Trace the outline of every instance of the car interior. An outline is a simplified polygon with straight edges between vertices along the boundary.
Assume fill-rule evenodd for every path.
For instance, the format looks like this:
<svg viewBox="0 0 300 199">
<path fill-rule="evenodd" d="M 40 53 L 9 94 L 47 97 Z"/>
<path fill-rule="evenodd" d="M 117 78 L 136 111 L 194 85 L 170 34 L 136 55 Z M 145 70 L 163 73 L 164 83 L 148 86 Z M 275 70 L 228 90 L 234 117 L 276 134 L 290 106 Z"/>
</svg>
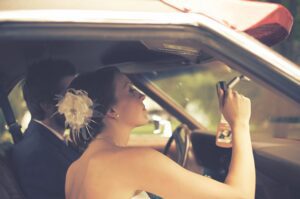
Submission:
<svg viewBox="0 0 300 199">
<path fill-rule="evenodd" d="M 166 78 L 175 77 L 183 71 L 194 71 L 200 72 L 222 69 L 220 73 L 224 79 L 218 79 L 229 81 L 235 74 L 244 74 L 245 70 L 236 67 L 237 63 L 229 61 L 223 62 L 225 58 L 216 53 L 205 45 L 202 46 L 188 39 L 172 39 L 160 41 L 156 38 L 152 39 L 149 35 L 144 39 L 121 39 L 122 35 L 117 39 L 90 38 L 86 37 L 78 38 L 74 36 L 56 35 L 52 37 L 48 33 L 38 38 L 32 38 L 25 36 L 20 39 L 16 36 L 9 39 L 0 39 L 0 53 L 1 105 L 3 114 L 11 132 L 13 144 L 22 139 L 21 129 L 15 119 L 18 113 L 15 109 L 16 104 L 22 102 L 13 102 L 14 97 L 11 93 L 20 83 L 26 74 L 26 67 L 34 61 L 46 58 L 61 58 L 69 60 L 76 65 L 78 72 L 92 71 L 102 67 L 117 66 L 120 70 L 128 75 L 138 89 L 143 92 L 166 112 L 177 120 L 176 125 L 172 127 L 172 136 L 166 137 L 149 137 L 137 136 L 131 140 L 131 145 L 145 147 L 152 147 L 168 155 L 181 165 L 189 169 L 222 182 L 226 177 L 231 155 L 231 148 L 218 148 L 215 144 L 215 133 L 199 120 L 192 116 L 170 96 L 166 92 L 166 88 L 157 86 Z M 264 139 L 253 143 L 257 173 L 256 199 L 274 199 L 286 198 L 297 199 L 300 195 L 300 161 L 298 157 L 299 152 L 299 139 L 278 139 L 272 140 Z M 0 175 L 0 194 L 2 199 L 17 199 L 24 198 L 16 180 L 9 159 L 9 152 L 12 145 L 2 142 L 1 146 Z M 253 81 L 248 84 L 263 84 L 263 87 L 271 92 L 279 93 L 279 91 L 273 88 L 274 84 L 263 81 L 264 77 L 255 78 L 256 73 L 245 71 Z M 289 100 L 290 107 L 296 107 L 294 114 L 299 116 L 299 104 L 285 95 L 281 94 L 282 99 Z M 226 76 L 224 71 L 229 71 L 230 75 Z M 294 131 L 300 130 L 296 125 Z M 217 82 L 211 82 L 214 86 Z M 215 109 L 219 106 L 215 103 Z M 2 131 L 6 131 L 3 127 Z"/>
</svg>

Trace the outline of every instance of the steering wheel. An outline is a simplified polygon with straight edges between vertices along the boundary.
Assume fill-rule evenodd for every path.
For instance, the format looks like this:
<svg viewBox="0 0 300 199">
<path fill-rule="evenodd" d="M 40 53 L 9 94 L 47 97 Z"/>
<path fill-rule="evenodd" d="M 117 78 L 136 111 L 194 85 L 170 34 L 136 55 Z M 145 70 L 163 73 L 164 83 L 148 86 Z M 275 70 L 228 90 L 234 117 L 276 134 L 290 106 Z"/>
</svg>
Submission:
<svg viewBox="0 0 300 199">
<path fill-rule="evenodd" d="M 178 164 L 184 167 L 186 163 L 188 155 L 189 145 L 190 147 L 190 141 L 189 137 L 190 135 L 190 131 L 188 127 L 184 124 L 180 124 L 173 132 L 171 137 L 169 139 L 164 149 L 163 154 L 168 155 L 172 142 L 175 141 L 176 147 L 177 160 L 176 161 Z"/>
</svg>

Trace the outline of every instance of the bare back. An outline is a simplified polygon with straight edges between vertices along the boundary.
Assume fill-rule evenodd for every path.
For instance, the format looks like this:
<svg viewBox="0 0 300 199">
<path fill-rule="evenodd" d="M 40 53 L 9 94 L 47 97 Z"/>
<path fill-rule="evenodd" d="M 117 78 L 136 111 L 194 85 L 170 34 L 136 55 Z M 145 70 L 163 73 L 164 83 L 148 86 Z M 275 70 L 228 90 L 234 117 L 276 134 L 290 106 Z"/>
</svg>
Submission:
<svg viewBox="0 0 300 199">
<path fill-rule="evenodd" d="M 96 198 L 111 199 L 130 198 L 134 195 L 135 191 L 133 187 L 129 185 L 126 181 L 126 175 L 124 175 L 126 164 L 128 160 L 125 154 L 126 149 L 118 148 L 113 148 L 102 150 L 98 150 L 94 147 L 95 148 L 88 148 L 82 156 L 82 157 L 72 164 L 68 170 L 66 180 L 66 187 L 65 185 L 66 197 L 68 199 L 83 199 Z"/>
</svg>

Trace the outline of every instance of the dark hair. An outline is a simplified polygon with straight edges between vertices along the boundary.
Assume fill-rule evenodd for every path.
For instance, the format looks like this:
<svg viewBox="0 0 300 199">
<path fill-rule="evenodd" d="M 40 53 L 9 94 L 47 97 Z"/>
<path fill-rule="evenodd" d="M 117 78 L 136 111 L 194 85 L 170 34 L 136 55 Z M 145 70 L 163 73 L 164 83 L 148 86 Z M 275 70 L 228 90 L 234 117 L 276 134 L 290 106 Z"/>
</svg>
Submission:
<svg viewBox="0 0 300 199">
<path fill-rule="evenodd" d="M 105 67 L 107 68 L 102 68 L 95 71 L 81 74 L 74 79 L 69 86 L 69 89 L 82 90 L 86 91 L 89 97 L 95 104 L 93 118 L 92 116 L 91 121 L 88 125 L 88 130 L 84 128 L 81 129 L 78 135 L 71 133 L 71 137 L 75 143 L 81 147 L 85 148 L 89 143 L 96 135 L 100 133 L 104 126 L 103 120 L 103 116 L 106 114 L 110 107 L 116 103 L 115 90 L 115 77 L 117 73 L 120 73 L 119 69 L 112 67 Z"/>
<path fill-rule="evenodd" d="M 68 76 L 75 75 L 76 71 L 74 65 L 70 62 L 66 60 L 58 59 L 45 59 L 34 63 L 29 66 L 23 87 L 23 94 L 29 110 L 33 118 L 40 120 L 45 119 L 45 111 L 41 108 L 41 103 L 47 103 L 45 104 L 55 105 L 57 102 L 57 95 L 63 93 L 65 88 L 62 84 L 62 79 Z"/>
</svg>

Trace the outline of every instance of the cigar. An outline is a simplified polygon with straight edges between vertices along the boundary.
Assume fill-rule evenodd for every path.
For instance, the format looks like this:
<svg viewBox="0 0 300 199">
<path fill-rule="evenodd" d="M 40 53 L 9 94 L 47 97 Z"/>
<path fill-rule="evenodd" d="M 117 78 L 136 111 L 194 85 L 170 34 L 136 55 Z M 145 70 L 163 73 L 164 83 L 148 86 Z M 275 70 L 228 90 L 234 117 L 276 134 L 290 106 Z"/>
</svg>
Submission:
<svg viewBox="0 0 300 199">
<path fill-rule="evenodd" d="M 223 107 L 224 103 L 227 93 L 227 90 L 232 88 L 241 80 L 247 80 L 247 81 L 251 80 L 247 77 L 243 75 L 235 77 L 233 79 L 226 84 L 226 82 L 225 81 L 221 81 L 216 84 L 217 90 L 220 89 L 222 89 L 224 92 L 224 96 L 222 100 L 221 98 L 221 103 Z"/>
<path fill-rule="evenodd" d="M 241 80 L 249 80 L 247 81 L 251 80 L 247 77 L 243 75 L 239 76 L 238 76 L 234 78 L 228 83 L 227 84 L 227 90 L 228 88 L 232 88 Z"/>
</svg>

